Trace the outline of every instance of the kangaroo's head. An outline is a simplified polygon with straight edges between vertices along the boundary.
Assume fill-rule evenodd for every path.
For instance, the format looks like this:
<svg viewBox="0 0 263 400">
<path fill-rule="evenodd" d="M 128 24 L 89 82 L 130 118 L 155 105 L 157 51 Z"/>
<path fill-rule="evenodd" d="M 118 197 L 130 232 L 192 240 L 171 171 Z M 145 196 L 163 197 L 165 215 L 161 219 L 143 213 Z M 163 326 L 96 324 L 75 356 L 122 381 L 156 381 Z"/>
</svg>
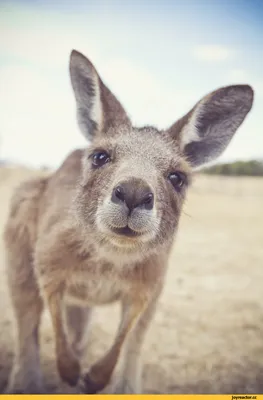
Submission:
<svg viewBox="0 0 263 400">
<path fill-rule="evenodd" d="M 219 156 L 224 150 L 252 107 L 253 99 L 253 89 L 247 85 L 239 85 L 224 87 L 209 94 L 202 99 L 183 117 L 176 122 L 168 129 L 160 131 L 150 126 L 139 128 L 133 126 L 123 107 L 103 82 L 91 62 L 80 53 L 72 51 L 70 61 L 70 70 L 71 80 L 76 99 L 78 120 L 82 132 L 92 143 L 87 149 L 83 161 L 82 177 L 79 183 L 76 202 L 78 219 L 89 233 L 93 232 L 94 240 L 113 251 L 145 255 L 149 251 L 158 251 L 159 246 L 171 242 L 177 229 L 183 203 L 191 178 L 192 171 L 197 167 Z"/>
</svg>

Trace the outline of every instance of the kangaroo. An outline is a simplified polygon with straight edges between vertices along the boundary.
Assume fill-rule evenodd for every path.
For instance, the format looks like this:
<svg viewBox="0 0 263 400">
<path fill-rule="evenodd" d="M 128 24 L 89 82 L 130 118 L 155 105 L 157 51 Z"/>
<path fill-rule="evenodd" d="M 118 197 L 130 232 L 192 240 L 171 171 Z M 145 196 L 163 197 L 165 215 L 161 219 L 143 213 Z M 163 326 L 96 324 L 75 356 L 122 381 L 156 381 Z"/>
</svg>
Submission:
<svg viewBox="0 0 263 400">
<path fill-rule="evenodd" d="M 6 250 L 8 284 L 14 312 L 17 335 L 15 357 L 7 389 L 8 393 L 45 393 L 40 364 L 38 333 L 41 315 L 45 305 L 49 310 L 54 331 L 57 366 L 61 379 L 84 393 L 95 393 L 106 389 L 111 382 L 115 393 L 142 393 L 141 372 L 141 353 L 146 333 L 153 318 L 164 284 L 169 255 L 178 227 L 183 204 L 195 169 L 220 155 L 224 150 L 252 107 L 254 91 L 249 85 L 232 85 L 215 90 L 203 98 L 184 116 L 167 129 L 159 130 L 151 126 L 133 127 L 130 119 L 121 104 L 101 79 L 92 63 L 82 54 L 73 49 L 70 56 L 70 77 L 76 101 L 77 117 L 80 129 L 91 143 L 86 148 L 73 151 L 56 171 L 44 177 L 35 178 L 22 183 L 14 192 L 4 234 Z M 86 345 L 87 331 L 93 307 L 117 301 L 121 304 L 121 319 L 115 339 L 106 354 L 86 371 L 81 371 L 80 357 Z M 116 366 L 120 361 L 121 367 L 117 373 Z"/>
</svg>

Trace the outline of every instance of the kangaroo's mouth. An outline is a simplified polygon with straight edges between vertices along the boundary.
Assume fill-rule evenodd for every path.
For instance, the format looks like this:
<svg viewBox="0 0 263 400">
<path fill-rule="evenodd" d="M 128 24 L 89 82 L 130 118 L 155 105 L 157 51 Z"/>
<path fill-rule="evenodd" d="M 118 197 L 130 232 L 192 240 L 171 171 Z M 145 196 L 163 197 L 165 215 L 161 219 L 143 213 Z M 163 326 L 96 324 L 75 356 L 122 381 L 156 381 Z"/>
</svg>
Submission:
<svg viewBox="0 0 263 400">
<path fill-rule="evenodd" d="M 112 228 L 112 230 L 115 234 L 128 237 L 137 237 L 142 235 L 142 233 L 132 230 L 128 225 L 122 228 Z"/>
</svg>

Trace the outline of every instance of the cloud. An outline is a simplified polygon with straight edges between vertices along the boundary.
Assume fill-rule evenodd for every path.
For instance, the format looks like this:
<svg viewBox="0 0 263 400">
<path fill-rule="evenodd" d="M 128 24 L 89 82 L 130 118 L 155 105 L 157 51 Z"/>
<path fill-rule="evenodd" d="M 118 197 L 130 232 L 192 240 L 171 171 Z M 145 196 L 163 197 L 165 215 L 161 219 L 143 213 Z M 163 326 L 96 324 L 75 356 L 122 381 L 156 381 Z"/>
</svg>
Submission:
<svg viewBox="0 0 263 400">
<path fill-rule="evenodd" d="M 193 53 L 194 57 L 202 61 L 215 62 L 219 62 L 224 61 L 230 57 L 233 53 L 233 51 L 228 48 L 224 46 L 216 45 L 198 45 L 200 46 L 196 46 L 193 50 Z"/>
</svg>

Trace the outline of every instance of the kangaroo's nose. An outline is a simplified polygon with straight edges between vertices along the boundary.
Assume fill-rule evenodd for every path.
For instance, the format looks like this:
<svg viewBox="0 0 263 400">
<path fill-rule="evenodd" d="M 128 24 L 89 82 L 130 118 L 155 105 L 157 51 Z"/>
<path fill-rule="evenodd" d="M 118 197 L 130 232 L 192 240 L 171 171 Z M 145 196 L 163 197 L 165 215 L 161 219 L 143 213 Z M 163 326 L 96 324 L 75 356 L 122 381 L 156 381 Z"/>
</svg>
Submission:
<svg viewBox="0 0 263 400">
<path fill-rule="evenodd" d="M 137 179 L 132 179 L 121 183 L 113 189 L 111 201 L 118 204 L 125 203 L 131 213 L 131 211 L 136 208 L 139 207 L 143 208 L 147 210 L 152 210 L 154 203 L 154 196 L 149 186 L 143 180 Z"/>
</svg>

